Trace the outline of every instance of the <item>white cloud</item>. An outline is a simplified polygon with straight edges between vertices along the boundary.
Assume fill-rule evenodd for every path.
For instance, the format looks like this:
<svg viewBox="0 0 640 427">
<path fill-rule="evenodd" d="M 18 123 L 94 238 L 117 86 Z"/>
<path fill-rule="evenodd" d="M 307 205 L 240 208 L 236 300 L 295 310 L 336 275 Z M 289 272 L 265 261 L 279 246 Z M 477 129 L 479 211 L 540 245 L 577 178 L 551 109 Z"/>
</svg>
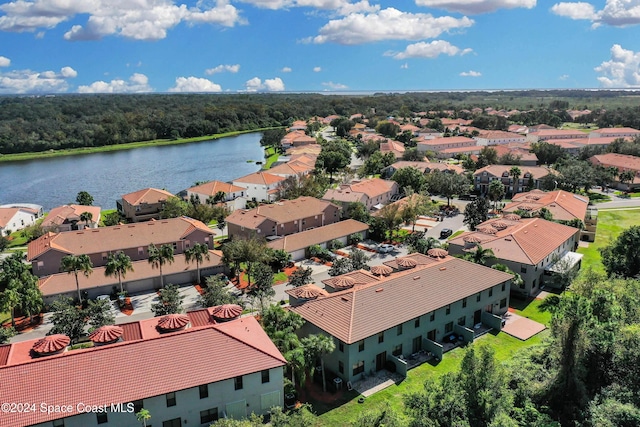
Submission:
<svg viewBox="0 0 640 427">
<path fill-rule="evenodd" d="M 97 81 L 89 85 L 83 85 L 78 87 L 77 91 L 80 93 L 139 93 L 150 92 L 154 90 L 148 85 L 148 79 L 146 75 L 138 73 L 134 73 L 129 79 L 128 81 L 121 79 L 114 79 L 109 82 L 101 81 Z"/>
<path fill-rule="evenodd" d="M 203 92 L 221 92 L 222 90 L 221 86 L 207 79 L 203 78 L 192 77 L 180 77 L 176 78 L 175 86 L 167 90 L 170 92 L 194 92 L 198 93 Z"/>
<path fill-rule="evenodd" d="M 16 70 L 5 73 L 0 73 L 0 93 L 16 94 L 31 93 L 55 93 L 66 92 L 69 87 L 67 80 L 76 76 L 77 72 L 70 67 L 63 67 L 59 73 L 52 71 L 46 71 L 40 72 L 29 70 Z"/>
<path fill-rule="evenodd" d="M 193 23 L 210 23 L 230 27 L 244 22 L 237 9 L 226 0 L 217 0 L 209 2 L 198 1 L 196 7 L 189 7 L 184 4 L 174 4 L 172 0 L 18 0 L 0 5 L 0 11 L 5 12 L 0 18 L 0 30 L 19 32 L 53 28 L 80 15 L 89 15 L 85 25 L 74 25 L 63 35 L 66 40 L 94 40 L 110 35 L 120 35 L 124 37 L 142 40 L 155 40 L 165 38 L 168 30 L 182 22 Z"/>
<path fill-rule="evenodd" d="M 403 69 L 408 69 L 409 67 L 408 63 L 405 63 L 401 65 L 400 68 Z"/>
<path fill-rule="evenodd" d="M 424 6 L 432 8 L 438 8 L 453 12 L 457 12 L 467 14 L 478 14 L 492 12 L 501 9 L 526 8 L 529 9 L 536 7 L 536 0 L 460 0 L 456 1 L 448 0 L 416 0 L 417 6 Z"/>
<path fill-rule="evenodd" d="M 450 56 L 463 55 L 472 52 L 471 48 L 461 49 L 443 40 L 435 40 L 431 42 L 420 42 L 413 44 L 407 46 L 403 52 L 389 52 L 385 53 L 385 56 L 392 56 L 396 59 L 417 58 L 435 58 L 442 54 Z"/>
<path fill-rule="evenodd" d="M 462 71 L 459 75 L 463 77 L 479 77 L 483 75 L 480 72 L 472 70 L 469 71 L 463 72 Z"/>
<path fill-rule="evenodd" d="M 292 68 L 288 67 L 283 67 L 281 70 L 281 72 L 287 73 L 292 72 Z"/>
<path fill-rule="evenodd" d="M 313 68 L 313 72 L 321 72 L 322 70 L 322 68 L 318 66 L 317 66 Z"/>
<path fill-rule="evenodd" d="M 10 65 L 11 61 L 9 58 L 2 56 L 0 56 L 0 67 L 7 67 Z"/>
<path fill-rule="evenodd" d="M 367 14 L 357 13 L 351 14 L 341 19 L 330 21 L 319 30 L 319 35 L 306 40 L 316 43 L 332 42 L 345 45 L 352 45 L 385 40 L 417 40 L 436 37 L 447 31 L 469 27 L 475 22 L 465 16 L 459 19 L 447 16 L 436 18 L 429 14 L 417 14 L 402 12 L 393 8 L 388 8 L 375 13 Z"/>
<path fill-rule="evenodd" d="M 284 9 L 288 9 L 296 7 L 305 7 L 332 12 L 337 15 L 343 16 L 351 13 L 366 12 L 374 12 L 381 8 L 377 5 L 370 5 L 368 0 L 362 0 L 352 4 L 349 0 L 239 0 L 245 3 L 248 3 L 260 8 L 275 10 Z"/>
<path fill-rule="evenodd" d="M 323 82 L 322 85 L 329 88 L 329 89 L 336 90 L 341 90 L 348 89 L 348 86 L 344 85 L 345 84 L 336 83 L 329 81 L 331 82 Z"/>
<path fill-rule="evenodd" d="M 598 80 L 601 86 L 609 88 L 621 88 L 640 87 L 640 52 L 636 52 L 624 49 L 619 45 L 615 43 L 610 50 L 611 55 L 611 59 L 602 63 L 593 70 L 601 74 Z"/>
<path fill-rule="evenodd" d="M 592 4 L 584 2 L 563 2 L 552 5 L 551 12 L 559 16 L 567 17 L 576 20 L 586 19 L 589 20 L 595 19 L 596 15 L 594 6 Z"/>
<path fill-rule="evenodd" d="M 563 81 L 567 80 L 570 76 L 568 74 L 564 74 L 558 77 L 559 80 Z"/>
<path fill-rule="evenodd" d="M 264 83 L 259 77 L 255 77 L 245 82 L 245 87 L 247 92 L 269 91 L 284 91 L 285 87 L 284 83 L 281 78 L 277 77 L 272 79 L 265 79 Z"/>
<path fill-rule="evenodd" d="M 591 4 L 584 2 L 562 2 L 555 5 L 551 8 L 552 12 L 558 15 L 568 17 L 572 19 L 584 19 L 591 20 L 594 28 L 604 24 L 612 26 L 618 26 L 622 27 L 632 25 L 640 24 L 640 1 L 636 0 L 606 0 L 605 7 L 597 12 Z"/>
<path fill-rule="evenodd" d="M 213 68 L 208 69 L 204 70 L 207 75 L 212 75 L 216 73 L 227 72 L 233 73 L 237 73 L 240 69 L 240 65 L 239 64 L 236 64 L 232 65 L 219 65 Z"/>
</svg>

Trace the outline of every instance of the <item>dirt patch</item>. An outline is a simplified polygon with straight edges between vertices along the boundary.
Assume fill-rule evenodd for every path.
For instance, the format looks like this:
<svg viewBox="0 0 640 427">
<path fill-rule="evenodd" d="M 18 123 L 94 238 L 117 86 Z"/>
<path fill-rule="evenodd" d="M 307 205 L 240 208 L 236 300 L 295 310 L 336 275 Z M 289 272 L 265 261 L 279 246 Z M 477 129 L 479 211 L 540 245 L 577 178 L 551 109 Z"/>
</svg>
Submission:
<svg viewBox="0 0 640 427">
<path fill-rule="evenodd" d="M 33 317 L 33 323 L 29 316 L 23 317 L 19 317 L 15 318 L 15 328 L 18 333 L 22 333 L 31 331 L 36 327 L 42 324 L 42 319 L 43 321 L 41 314 Z M 9 321 L 2 324 L 2 327 L 8 328 L 12 326 L 11 321 Z"/>
<path fill-rule="evenodd" d="M 120 307 L 120 311 L 124 314 L 128 316 L 132 315 L 134 310 L 130 298 L 126 298 L 124 304 Z"/>
</svg>

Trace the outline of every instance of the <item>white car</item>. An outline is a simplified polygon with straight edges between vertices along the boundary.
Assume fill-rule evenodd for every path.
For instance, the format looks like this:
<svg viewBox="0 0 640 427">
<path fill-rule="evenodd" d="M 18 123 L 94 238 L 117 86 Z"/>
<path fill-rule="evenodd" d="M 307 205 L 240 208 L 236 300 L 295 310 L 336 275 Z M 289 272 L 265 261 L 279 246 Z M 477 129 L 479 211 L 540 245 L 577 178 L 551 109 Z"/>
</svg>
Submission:
<svg viewBox="0 0 640 427">
<path fill-rule="evenodd" d="M 395 248 L 393 245 L 389 244 L 379 244 L 377 248 L 377 252 L 382 253 L 387 253 L 391 252 L 396 249 Z"/>
</svg>

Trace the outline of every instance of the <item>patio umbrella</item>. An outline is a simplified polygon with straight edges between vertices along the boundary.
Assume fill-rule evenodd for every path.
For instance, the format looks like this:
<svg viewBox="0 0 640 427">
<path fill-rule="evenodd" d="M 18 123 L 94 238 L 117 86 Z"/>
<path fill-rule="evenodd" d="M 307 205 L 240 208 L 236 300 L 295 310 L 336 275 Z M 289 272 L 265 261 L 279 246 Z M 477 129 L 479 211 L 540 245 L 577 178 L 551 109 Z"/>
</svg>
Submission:
<svg viewBox="0 0 640 427">
<path fill-rule="evenodd" d="M 432 248 L 427 251 L 427 254 L 432 257 L 437 258 L 444 258 L 448 255 L 448 251 L 442 248 Z"/>
<path fill-rule="evenodd" d="M 71 340 L 68 336 L 61 334 L 55 334 L 53 335 L 46 336 L 38 341 L 33 345 L 32 350 L 36 353 L 40 355 L 46 355 L 53 354 L 59 352 L 63 350 L 69 345 Z"/>
<path fill-rule="evenodd" d="M 185 328 L 190 321 L 189 316 L 182 314 L 170 314 L 162 317 L 158 322 L 158 328 L 164 331 L 174 331 Z"/>
<path fill-rule="evenodd" d="M 106 325 L 96 329 L 89 335 L 89 339 L 93 342 L 97 344 L 102 344 L 111 343 L 116 341 L 122 336 L 124 331 L 121 327 L 113 325 Z"/>
<path fill-rule="evenodd" d="M 508 214 L 504 216 L 504 219 L 512 221 L 518 221 L 522 218 L 519 215 L 515 214 Z"/>
<path fill-rule="evenodd" d="M 335 279 L 334 278 L 333 284 L 334 288 L 340 288 L 345 289 L 353 287 L 355 284 L 355 280 L 352 278 L 342 276 L 344 277 L 339 277 Z"/>
<path fill-rule="evenodd" d="M 486 225 L 478 227 L 477 226 L 476 230 L 486 234 L 496 234 L 498 230 L 492 226 L 490 225 Z"/>
<path fill-rule="evenodd" d="M 385 265 L 375 265 L 377 266 L 372 266 L 370 270 L 372 274 L 379 275 L 388 275 L 392 273 L 394 269 L 390 267 Z"/>
<path fill-rule="evenodd" d="M 405 268 L 412 268 L 416 267 L 417 263 L 415 260 L 408 258 L 398 258 L 396 261 L 398 265 L 399 266 Z"/>
<path fill-rule="evenodd" d="M 219 321 L 232 320 L 240 316 L 243 310 L 241 306 L 234 304 L 226 304 L 215 307 L 212 311 L 212 315 L 215 319 Z"/>
</svg>

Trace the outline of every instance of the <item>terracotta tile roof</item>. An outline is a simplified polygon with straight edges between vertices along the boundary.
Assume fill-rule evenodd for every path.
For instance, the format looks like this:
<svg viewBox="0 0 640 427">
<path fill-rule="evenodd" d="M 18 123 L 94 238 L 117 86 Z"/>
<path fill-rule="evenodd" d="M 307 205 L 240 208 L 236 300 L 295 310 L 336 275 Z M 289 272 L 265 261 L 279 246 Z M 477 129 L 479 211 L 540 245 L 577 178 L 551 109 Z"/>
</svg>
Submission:
<svg viewBox="0 0 640 427">
<path fill-rule="evenodd" d="M 330 294 L 326 291 L 313 284 L 307 284 L 296 288 L 285 290 L 285 293 L 294 297 L 294 298 L 307 300 L 314 299 L 325 296 Z"/>
<path fill-rule="evenodd" d="M 521 205 L 526 204 L 533 206 L 533 211 L 537 211 L 545 206 L 552 214 L 554 220 L 571 220 L 577 218 L 581 220 L 585 218 L 589 201 L 587 197 L 578 195 L 562 190 L 546 192 L 539 190 L 532 190 L 534 191 L 516 194 L 512 199 L 512 202 L 506 205 L 503 209 L 504 213 L 513 212 L 519 209 Z"/>
<path fill-rule="evenodd" d="M 195 193 L 204 194 L 208 196 L 215 196 L 219 192 L 223 192 L 226 194 L 245 191 L 247 189 L 228 183 L 214 180 L 195 186 L 188 188 L 187 191 Z"/>
<path fill-rule="evenodd" d="M 318 144 L 309 144 L 304 146 L 294 147 L 290 148 L 286 150 L 287 155 L 306 154 L 318 156 L 322 149 L 322 146 Z"/>
<path fill-rule="evenodd" d="M 80 215 L 85 212 L 92 213 L 92 218 L 91 222 L 96 222 L 100 217 L 101 208 L 98 206 L 88 206 L 71 204 L 69 205 L 65 205 L 53 208 L 41 224 L 41 227 L 45 228 L 63 224 L 66 221 L 80 221 Z"/>
<path fill-rule="evenodd" d="M 544 167 L 540 166 L 517 166 L 521 171 L 520 179 L 523 179 L 527 173 L 531 174 L 534 179 L 541 179 L 553 172 L 553 171 Z M 513 166 L 509 165 L 490 165 L 477 170 L 473 174 L 475 178 L 475 176 L 481 176 L 483 172 L 487 172 L 491 176 L 498 177 L 502 177 L 506 171 L 507 175 Z"/>
<path fill-rule="evenodd" d="M 226 304 L 214 307 L 210 312 L 214 319 L 224 320 L 228 320 L 239 317 L 243 313 L 243 308 L 236 304 Z"/>
<path fill-rule="evenodd" d="M 418 142 L 418 144 L 427 146 L 450 145 L 463 143 L 471 145 L 475 145 L 477 143 L 474 139 L 462 136 L 457 136 L 455 137 L 443 137 L 421 141 Z"/>
<path fill-rule="evenodd" d="M 58 273 L 52 275 L 46 276 L 39 279 L 39 286 L 44 296 L 48 296 L 71 292 L 76 290 L 75 280 L 70 277 L 67 273 Z M 92 273 L 88 278 L 83 275 L 77 275 L 81 290 L 118 284 L 117 278 L 105 275 L 105 267 L 94 267 Z M 134 270 L 127 273 L 123 283 L 133 282 L 159 276 L 159 272 L 146 260 L 131 262 Z M 165 276 L 179 273 L 185 271 L 195 271 L 196 267 L 195 263 L 185 263 L 184 254 L 178 254 L 174 256 L 174 263 L 163 265 L 163 275 Z M 209 250 L 210 260 L 204 260 L 200 265 L 200 269 L 221 265 L 222 253 L 217 250 Z"/>
<path fill-rule="evenodd" d="M 357 270 L 352 272 L 346 273 L 342 275 L 336 276 L 328 279 L 322 280 L 322 283 L 332 288 L 339 289 L 340 287 L 340 283 L 345 283 L 343 279 L 347 279 L 355 285 L 364 285 L 372 283 L 379 282 L 381 279 L 378 277 L 365 270 Z"/>
<path fill-rule="evenodd" d="M 369 198 L 373 198 L 384 195 L 389 192 L 397 191 L 397 184 L 393 181 L 384 180 L 379 178 L 375 178 L 352 183 L 347 185 L 343 185 L 338 189 L 329 189 L 322 198 L 325 200 L 330 200 L 334 199 L 338 201 L 361 201 L 362 199 L 361 195 L 365 195 Z"/>
<path fill-rule="evenodd" d="M 403 144 L 392 140 L 388 140 L 384 142 L 381 142 L 380 147 L 380 151 L 383 153 L 390 152 L 394 153 L 397 157 L 401 157 L 404 152 L 405 152 L 405 148 Z"/>
<path fill-rule="evenodd" d="M 279 239 L 268 242 L 267 246 L 275 250 L 283 250 L 290 252 L 306 248 L 312 245 L 326 242 L 355 233 L 362 232 L 369 229 L 368 225 L 352 219 L 346 220 L 305 231 L 285 236 Z"/>
<path fill-rule="evenodd" d="M 423 254 L 417 253 L 412 253 L 400 258 L 396 258 L 392 260 L 384 262 L 383 264 L 393 268 L 393 269 L 398 270 L 402 268 L 398 263 L 399 260 L 405 259 L 409 259 L 415 262 L 417 266 L 421 266 L 430 265 L 438 261 L 432 257 Z"/>
<path fill-rule="evenodd" d="M 286 180 L 287 179 L 281 176 L 275 175 L 265 172 L 257 172 L 238 178 L 234 179 L 233 182 L 262 185 L 267 186 Z"/>
<path fill-rule="evenodd" d="M 97 343 L 110 343 L 115 341 L 123 335 L 124 331 L 122 327 L 114 325 L 106 325 L 96 329 L 89 334 L 89 338 L 92 342 Z"/>
<path fill-rule="evenodd" d="M 0 208 L 0 228 L 4 228 L 19 211 L 24 209 L 18 208 Z"/>
<path fill-rule="evenodd" d="M 189 316 L 192 327 L 197 327 L 211 325 L 216 323 L 212 317 L 209 308 L 203 308 L 203 309 L 191 311 L 187 312 L 188 317 Z"/>
<path fill-rule="evenodd" d="M 290 308 L 311 323 L 347 344 L 351 344 L 462 299 L 511 279 L 512 275 L 456 258 L 448 257 L 443 260 L 390 276 L 366 285 L 358 286 Z"/>
<path fill-rule="evenodd" d="M 530 135 L 534 135 L 541 139 L 562 138 L 572 137 L 573 138 L 587 138 L 588 134 L 584 132 L 577 130 L 571 130 L 567 129 L 563 130 L 559 129 L 542 129 L 538 126 L 539 130 L 535 132 L 530 132 Z"/>
<path fill-rule="evenodd" d="M 268 219 L 278 223 L 285 223 L 310 217 L 316 215 L 322 215 L 329 206 L 334 205 L 327 201 L 317 199 L 313 197 L 304 196 L 293 200 L 284 200 L 271 204 L 265 204 L 249 210 L 236 210 L 226 217 L 226 222 L 254 229 L 258 227 L 262 222 Z"/>
<path fill-rule="evenodd" d="M 525 137 L 521 135 L 516 133 L 496 130 L 489 130 L 487 131 L 483 131 L 475 138 L 490 139 L 521 139 L 523 142 L 525 139 Z"/>
<path fill-rule="evenodd" d="M 122 342 L 88 349 L 69 351 L 59 355 L 32 359 L 28 353 L 29 347 L 13 344 L 13 353 L 20 352 L 14 359 L 19 360 L 16 365 L 9 359 L 9 366 L 0 367 L 0 376 L 4 383 L 13 385 L 3 388 L 2 396 L 6 401 L 25 402 L 45 402 L 50 405 L 74 405 L 79 401 L 89 405 L 103 405 L 118 402 L 128 402 L 203 385 L 286 365 L 286 361 L 253 317 L 246 317 L 229 322 L 167 334 L 151 339 Z M 48 414 L 44 412 L 3 414 L 2 422 L 3 426 L 17 426 L 37 424 L 60 418 L 69 414 Z M 113 375 L 105 382 L 105 373 L 113 370 L 114 360 L 137 376 L 133 382 L 130 375 Z M 27 341 L 26 345 L 33 345 L 33 341 Z"/>
<path fill-rule="evenodd" d="M 571 237 L 579 233 L 578 229 L 539 218 L 524 218 L 518 221 L 512 221 L 504 217 L 486 221 L 480 225 L 490 225 L 494 222 L 507 222 L 508 227 L 493 234 L 488 234 L 477 231 L 464 233 L 449 241 L 450 246 L 454 245 L 465 248 L 465 239 L 474 236 L 481 240 L 480 244 L 483 248 L 492 250 L 497 258 L 530 265 L 535 265 L 539 263 Z M 566 248 L 570 251 L 574 248 Z"/>
<path fill-rule="evenodd" d="M 276 166 L 269 169 L 269 173 L 275 175 L 286 175 L 288 176 L 301 174 L 311 172 L 315 167 L 300 161 L 293 160 Z"/>
<path fill-rule="evenodd" d="M 174 197 L 174 195 L 166 190 L 151 188 L 147 188 L 135 192 L 123 195 L 122 199 L 131 205 L 135 206 L 143 203 L 150 204 L 154 204 L 162 202 L 167 200 L 167 198 Z"/>
<path fill-rule="evenodd" d="M 464 153 L 479 153 L 483 147 L 479 146 L 468 146 L 466 147 L 459 147 L 447 148 L 439 150 L 437 150 L 441 153 L 449 154 Z"/>
<path fill-rule="evenodd" d="M 135 322 L 129 323 L 119 325 L 123 330 L 123 341 L 133 341 L 142 339 L 142 333 L 139 322 Z"/>
<path fill-rule="evenodd" d="M 629 170 L 640 171 L 640 157 L 615 153 L 609 153 L 605 154 L 597 155 L 591 157 L 590 160 L 593 164 L 607 166 L 615 167 L 621 170 Z"/>
<path fill-rule="evenodd" d="M 618 127 L 614 128 L 602 128 L 592 131 L 592 133 L 596 133 L 603 134 L 601 133 L 616 134 L 631 134 L 635 135 L 640 134 L 640 130 L 628 127 L 624 127 L 616 128 Z"/>
<path fill-rule="evenodd" d="M 78 255 L 110 252 L 128 248 L 145 247 L 152 243 L 157 245 L 174 242 L 183 239 L 197 229 L 213 235 L 215 233 L 201 222 L 187 217 L 180 217 L 171 219 L 88 229 L 77 231 L 70 231 L 58 233 L 48 233 L 29 243 L 27 253 L 29 260 L 33 260 L 50 249 L 54 249 L 65 253 Z"/>
</svg>

